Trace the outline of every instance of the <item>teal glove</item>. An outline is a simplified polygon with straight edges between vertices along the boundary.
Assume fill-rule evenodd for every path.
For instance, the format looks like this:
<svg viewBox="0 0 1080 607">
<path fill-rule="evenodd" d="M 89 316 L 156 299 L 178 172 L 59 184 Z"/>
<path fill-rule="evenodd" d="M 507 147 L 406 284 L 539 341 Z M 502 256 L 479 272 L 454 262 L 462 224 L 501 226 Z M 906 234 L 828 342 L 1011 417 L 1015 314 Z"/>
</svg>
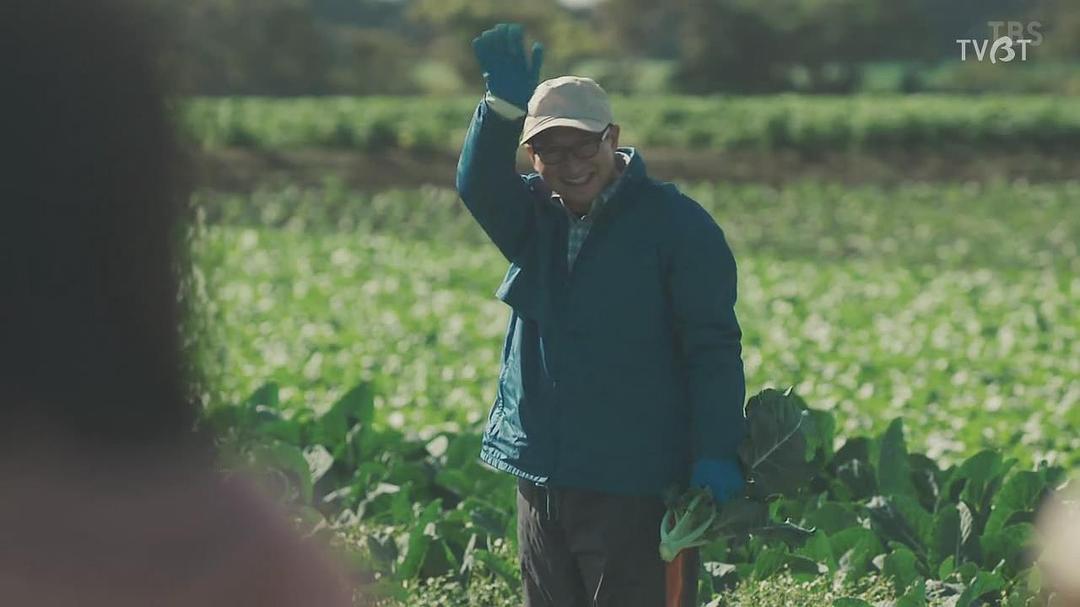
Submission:
<svg viewBox="0 0 1080 607">
<path fill-rule="evenodd" d="M 743 487 L 745 482 L 742 472 L 737 462 L 731 459 L 715 459 L 705 458 L 697 461 L 693 469 L 691 482 L 692 486 L 699 486 L 709 488 L 715 501 L 719 505 L 736 496 Z"/>
<path fill-rule="evenodd" d="M 501 23 L 483 33 L 473 40 L 474 52 L 482 69 L 488 91 L 494 96 L 509 102 L 526 111 L 528 103 L 538 82 L 543 56 L 543 46 L 538 42 L 534 43 L 532 50 L 531 65 L 527 65 L 523 47 L 522 25 Z"/>
</svg>

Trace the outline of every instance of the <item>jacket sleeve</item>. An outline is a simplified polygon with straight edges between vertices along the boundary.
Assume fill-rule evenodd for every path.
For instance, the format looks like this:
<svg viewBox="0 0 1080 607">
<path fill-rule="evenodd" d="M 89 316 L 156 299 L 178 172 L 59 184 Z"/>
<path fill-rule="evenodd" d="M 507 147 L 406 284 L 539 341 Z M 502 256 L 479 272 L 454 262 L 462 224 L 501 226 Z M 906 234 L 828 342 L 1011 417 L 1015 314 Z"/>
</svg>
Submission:
<svg viewBox="0 0 1080 607">
<path fill-rule="evenodd" d="M 523 125 L 523 118 L 509 119 L 492 110 L 486 101 L 481 101 L 478 105 L 467 133 L 457 167 L 456 186 L 459 195 L 470 212 L 508 261 L 517 262 L 524 243 L 535 222 L 531 196 L 524 177 L 517 173 L 515 165 L 516 150 Z"/>
<path fill-rule="evenodd" d="M 721 229 L 707 212 L 694 201 L 686 199 L 691 209 L 677 225 L 669 275 L 669 285 L 677 349 L 683 363 L 691 407 L 691 436 L 694 458 L 734 458 L 746 432 L 744 412 L 745 380 L 741 352 L 741 331 L 734 309 L 737 294 L 735 260 Z"/>
</svg>

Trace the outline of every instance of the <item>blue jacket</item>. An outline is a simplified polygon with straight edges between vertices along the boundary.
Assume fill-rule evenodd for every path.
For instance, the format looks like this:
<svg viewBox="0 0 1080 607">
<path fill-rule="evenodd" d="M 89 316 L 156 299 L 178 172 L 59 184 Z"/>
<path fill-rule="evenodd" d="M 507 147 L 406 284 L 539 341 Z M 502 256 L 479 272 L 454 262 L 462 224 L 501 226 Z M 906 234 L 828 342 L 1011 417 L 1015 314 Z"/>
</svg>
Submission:
<svg viewBox="0 0 1080 607">
<path fill-rule="evenodd" d="M 746 430 L 743 410 L 745 383 L 741 355 L 741 332 L 735 314 L 736 264 L 722 231 L 705 209 L 671 185 L 648 178 L 642 157 L 632 148 L 620 148 L 631 157 L 621 184 L 597 217 L 571 271 L 567 267 L 568 217 L 538 174 L 520 175 L 515 170 L 515 154 L 524 119 L 508 120 L 480 102 L 462 148 L 457 173 L 457 189 L 466 207 L 511 264 L 495 295 L 513 308 L 504 344 L 497 393 L 485 430 L 480 459 L 493 467 L 536 482 L 631 495 L 659 494 L 671 483 L 687 484 L 692 462 L 700 458 L 733 458 Z"/>
</svg>

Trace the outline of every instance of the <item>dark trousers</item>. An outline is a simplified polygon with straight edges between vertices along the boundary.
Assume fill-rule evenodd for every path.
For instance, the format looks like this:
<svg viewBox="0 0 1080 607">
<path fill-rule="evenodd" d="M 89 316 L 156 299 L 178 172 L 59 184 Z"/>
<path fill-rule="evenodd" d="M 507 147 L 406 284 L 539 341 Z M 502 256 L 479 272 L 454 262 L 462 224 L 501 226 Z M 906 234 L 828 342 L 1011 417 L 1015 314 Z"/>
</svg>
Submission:
<svg viewBox="0 0 1080 607">
<path fill-rule="evenodd" d="M 620 496 L 580 489 L 543 487 L 519 479 L 517 496 L 519 552 L 526 607 L 665 607 L 665 564 L 659 556 L 659 524 L 666 508 L 659 497 Z M 691 579 L 682 578 L 692 588 L 696 583 L 696 568 L 690 568 Z"/>
</svg>

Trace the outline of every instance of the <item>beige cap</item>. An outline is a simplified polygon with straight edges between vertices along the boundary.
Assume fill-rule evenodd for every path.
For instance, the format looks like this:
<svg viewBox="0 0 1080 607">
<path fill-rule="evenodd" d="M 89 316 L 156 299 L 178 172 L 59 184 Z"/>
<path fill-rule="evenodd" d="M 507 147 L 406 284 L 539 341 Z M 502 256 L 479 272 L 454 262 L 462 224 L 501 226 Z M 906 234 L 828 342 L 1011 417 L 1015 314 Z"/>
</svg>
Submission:
<svg viewBox="0 0 1080 607">
<path fill-rule="evenodd" d="M 523 143 L 537 134 L 547 129 L 558 126 L 567 126 L 593 132 L 601 132 L 606 126 L 614 121 L 607 94 L 593 79 L 575 76 L 563 76 L 541 82 L 536 88 L 528 104 L 528 109 L 519 143 Z"/>
</svg>

